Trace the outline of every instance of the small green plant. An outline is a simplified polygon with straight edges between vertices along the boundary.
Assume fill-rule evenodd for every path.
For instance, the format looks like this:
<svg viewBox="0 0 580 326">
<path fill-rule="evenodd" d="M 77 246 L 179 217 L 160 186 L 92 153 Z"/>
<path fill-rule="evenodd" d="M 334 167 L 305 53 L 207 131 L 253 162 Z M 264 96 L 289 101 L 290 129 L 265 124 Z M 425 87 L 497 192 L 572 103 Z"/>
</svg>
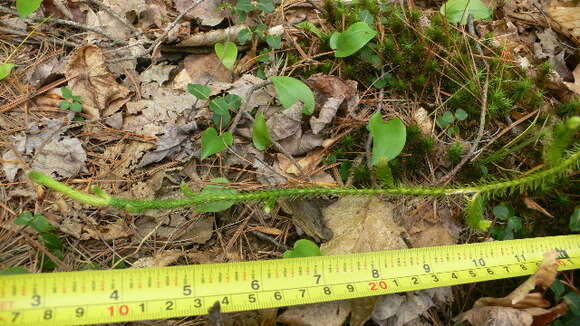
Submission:
<svg viewBox="0 0 580 326">
<path fill-rule="evenodd" d="M 320 249 L 317 244 L 309 240 L 305 239 L 301 239 L 295 242 L 293 250 L 288 250 L 283 253 L 283 258 L 298 258 L 303 257 L 322 256 Z"/>
<path fill-rule="evenodd" d="M 38 9 L 42 3 L 43 0 L 16 0 L 16 8 L 18 13 L 21 18 L 25 18 Z"/>
<path fill-rule="evenodd" d="M 389 163 L 399 155 L 405 146 L 407 132 L 404 125 L 401 120 L 397 118 L 384 122 L 380 113 L 376 112 L 371 117 L 368 124 L 368 129 L 372 137 L 373 142 L 372 155 L 372 164 L 375 168 L 375 174 L 385 185 L 390 186 L 394 185 L 393 175 Z"/>
<path fill-rule="evenodd" d="M 0 64 L 0 81 L 6 78 L 10 74 L 12 70 L 15 66 L 14 64 L 5 62 L 7 63 L 4 63 Z"/>
<path fill-rule="evenodd" d="M 275 88 L 279 102 L 283 107 L 287 109 L 294 105 L 299 101 L 300 101 L 304 104 L 303 113 L 309 115 L 314 112 L 315 104 L 314 94 L 308 86 L 301 81 L 295 78 L 286 76 L 274 76 L 270 78 Z"/>
<path fill-rule="evenodd" d="M 580 324 L 580 294 L 574 292 L 575 288 L 568 288 L 564 283 L 557 279 L 552 283 L 550 289 L 553 295 L 555 304 L 558 304 L 563 301 L 565 302 L 568 308 L 568 313 L 567 313 L 556 320 L 550 325 L 557 326 L 574 326 Z"/>
<path fill-rule="evenodd" d="M 237 58 L 238 50 L 236 44 L 230 41 L 223 43 L 216 43 L 214 47 L 215 52 L 218 57 L 227 69 L 232 70 L 235 64 Z"/>
<path fill-rule="evenodd" d="M 264 13 L 271 13 L 275 11 L 275 7 L 273 1 L 274 0 L 258 0 L 255 6 L 250 0 L 238 0 L 233 8 L 231 8 L 231 12 L 236 18 L 236 22 L 240 23 L 244 22 L 247 18 L 249 13 L 256 10 L 260 11 Z"/>
<path fill-rule="evenodd" d="M 209 108 L 213 113 L 212 120 L 216 126 L 220 129 L 225 128 L 230 122 L 231 118 L 230 111 L 235 111 L 239 109 L 243 100 L 238 95 L 232 94 L 227 94 L 227 95 L 220 97 L 214 99 L 209 102 Z"/>
<path fill-rule="evenodd" d="M 64 257 L 62 249 L 63 249 L 63 245 L 60 239 L 55 234 L 51 232 L 54 228 L 42 214 L 33 214 L 29 211 L 25 211 L 17 217 L 13 222 L 17 225 L 21 225 L 30 227 L 39 233 L 39 239 L 44 246 L 48 249 L 48 251 L 58 258 L 62 259 Z M 42 270 L 51 270 L 56 267 L 55 263 L 51 261 L 49 257 L 43 255 L 43 260 Z"/>
<path fill-rule="evenodd" d="M 384 122 L 380 113 L 377 112 L 372 115 L 367 126 L 373 139 L 372 158 L 372 165 L 377 166 L 386 161 L 387 162 L 392 160 L 399 155 L 404 147 L 406 140 L 406 130 L 404 125 L 401 120 L 397 118 Z"/>
<path fill-rule="evenodd" d="M 452 144 L 447 153 L 448 158 L 452 163 L 456 164 L 460 162 L 463 156 L 463 147 L 460 142 L 456 142 Z"/>
<path fill-rule="evenodd" d="M 362 48 L 371 40 L 376 36 L 376 31 L 370 27 L 366 22 L 359 22 L 352 25 L 346 30 L 343 32 L 336 32 L 332 34 L 329 40 L 329 44 L 332 49 L 336 50 L 335 55 L 338 58 L 351 56 Z"/>
<path fill-rule="evenodd" d="M 263 112 L 259 112 L 256 117 L 252 129 L 252 140 L 255 147 L 259 150 L 265 150 L 272 143 L 271 140 L 270 135 Z"/>
<path fill-rule="evenodd" d="M 469 115 L 464 109 L 458 109 L 453 113 L 449 111 L 438 117 L 436 120 L 437 125 L 441 128 L 444 129 L 448 127 L 447 134 L 450 135 L 457 134 L 459 131 L 459 127 L 455 125 L 456 126 L 450 126 L 456 121 L 463 121 L 467 119 Z"/>
<path fill-rule="evenodd" d="M 64 99 L 61 101 L 59 106 L 61 109 L 70 110 L 76 113 L 81 113 L 82 111 L 81 98 L 82 97 L 73 95 L 72 91 L 67 87 L 62 87 L 60 88 L 62 96 Z"/>
<path fill-rule="evenodd" d="M 511 240 L 522 231 L 523 227 L 522 221 L 520 217 L 514 215 L 515 213 L 513 207 L 512 207 L 506 203 L 502 203 L 502 204 L 495 206 L 492 211 L 494 216 L 504 224 L 492 227 L 490 231 L 492 236 L 497 240 Z"/>
<path fill-rule="evenodd" d="M 317 27 L 312 23 L 306 20 L 302 22 L 295 25 L 295 26 L 303 29 L 312 33 L 320 39 L 324 40 L 328 38 L 328 35 L 324 33 Z"/>
<path fill-rule="evenodd" d="M 490 18 L 492 14 L 492 10 L 487 7 L 481 0 L 450 0 L 441 6 L 440 13 L 446 17 L 450 22 L 464 25 L 467 23 L 467 19 L 469 15 L 473 15 L 474 19 L 486 19 Z"/>
<path fill-rule="evenodd" d="M 202 160 L 212 155 L 222 151 L 233 144 L 233 137 L 231 133 L 226 131 L 219 136 L 216 129 L 211 127 L 202 132 L 201 141 L 202 146 L 200 159 Z"/>
<path fill-rule="evenodd" d="M 195 96 L 197 99 L 202 100 L 208 100 L 211 92 L 210 88 L 206 85 L 196 84 L 191 84 L 191 83 L 187 85 L 187 88 L 188 92 Z"/>
</svg>

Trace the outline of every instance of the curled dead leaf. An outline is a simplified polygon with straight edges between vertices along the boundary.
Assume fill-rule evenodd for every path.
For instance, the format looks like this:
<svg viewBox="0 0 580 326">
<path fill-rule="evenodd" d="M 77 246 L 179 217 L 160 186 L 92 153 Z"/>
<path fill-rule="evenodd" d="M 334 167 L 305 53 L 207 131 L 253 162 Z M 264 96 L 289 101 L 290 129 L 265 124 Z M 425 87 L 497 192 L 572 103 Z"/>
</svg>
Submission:
<svg viewBox="0 0 580 326">
<path fill-rule="evenodd" d="M 80 96 L 83 110 L 91 120 L 95 120 L 101 117 L 110 115 L 118 111 L 130 98 L 130 90 L 116 81 L 116 77 L 110 72 L 105 63 L 105 58 L 101 49 L 93 45 L 89 45 L 78 49 L 72 54 L 65 69 L 65 76 L 70 80 L 68 86 L 76 96 Z"/>
</svg>

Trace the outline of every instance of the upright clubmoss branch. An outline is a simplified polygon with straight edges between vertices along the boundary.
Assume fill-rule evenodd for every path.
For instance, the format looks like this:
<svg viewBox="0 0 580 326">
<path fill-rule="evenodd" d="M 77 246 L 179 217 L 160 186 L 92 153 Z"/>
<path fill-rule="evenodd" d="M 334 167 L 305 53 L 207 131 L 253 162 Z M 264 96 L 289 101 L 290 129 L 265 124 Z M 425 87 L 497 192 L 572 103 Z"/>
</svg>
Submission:
<svg viewBox="0 0 580 326">
<path fill-rule="evenodd" d="M 570 169 L 577 167 L 580 159 L 580 150 L 578 150 L 558 165 L 548 169 L 517 179 L 461 188 L 434 188 L 412 187 L 399 187 L 375 189 L 335 188 L 300 188 L 269 190 L 218 195 L 214 194 L 192 193 L 187 193 L 185 198 L 153 200 L 128 199 L 108 196 L 101 189 L 96 196 L 78 191 L 38 171 L 31 171 L 28 175 L 31 180 L 60 192 L 72 198 L 87 204 L 97 206 L 112 206 L 134 212 L 138 212 L 149 209 L 170 209 L 224 201 L 241 202 L 270 200 L 274 198 L 289 198 L 329 196 L 366 195 L 399 195 L 436 196 L 462 194 L 476 194 L 484 198 L 499 196 L 516 190 L 521 191 L 538 188 L 545 184 L 553 183 Z"/>
</svg>

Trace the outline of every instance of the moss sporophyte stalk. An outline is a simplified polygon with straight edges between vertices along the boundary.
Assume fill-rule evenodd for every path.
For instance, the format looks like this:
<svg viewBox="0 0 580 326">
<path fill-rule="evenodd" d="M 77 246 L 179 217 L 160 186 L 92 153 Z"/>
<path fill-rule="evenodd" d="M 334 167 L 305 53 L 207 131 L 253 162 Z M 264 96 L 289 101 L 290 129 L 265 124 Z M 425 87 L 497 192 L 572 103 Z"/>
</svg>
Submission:
<svg viewBox="0 0 580 326">
<path fill-rule="evenodd" d="M 236 203 L 254 201 L 269 201 L 281 198 L 296 198 L 330 196 L 365 195 L 403 195 L 426 196 L 464 195 L 474 198 L 490 198 L 540 189 L 554 183 L 573 169 L 577 169 L 580 159 L 580 150 L 576 150 L 573 154 L 560 161 L 560 164 L 529 174 L 525 177 L 465 187 L 436 188 L 428 187 L 408 187 L 404 186 L 372 189 L 368 188 L 359 189 L 353 188 L 332 188 L 314 187 L 279 189 L 260 191 L 226 193 L 222 194 L 208 194 L 187 192 L 186 197 L 173 199 L 146 200 L 121 198 L 108 195 L 101 188 L 93 187 L 93 194 L 85 193 L 72 188 L 38 171 L 30 171 L 27 176 L 35 182 L 62 193 L 74 199 L 93 206 L 112 206 L 132 212 L 139 212 L 150 209 L 170 209 L 226 201 L 230 201 Z"/>
</svg>

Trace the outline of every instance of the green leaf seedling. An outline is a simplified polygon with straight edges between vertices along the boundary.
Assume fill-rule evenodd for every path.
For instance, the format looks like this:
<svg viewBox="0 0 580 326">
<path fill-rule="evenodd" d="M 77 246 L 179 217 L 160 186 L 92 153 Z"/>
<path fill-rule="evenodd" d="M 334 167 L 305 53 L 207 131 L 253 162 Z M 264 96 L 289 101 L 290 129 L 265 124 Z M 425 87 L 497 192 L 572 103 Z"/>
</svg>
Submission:
<svg viewBox="0 0 580 326">
<path fill-rule="evenodd" d="M 18 13 L 21 18 L 25 18 L 27 17 L 39 8 L 43 0 L 16 0 L 16 8 Z"/>
<path fill-rule="evenodd" d="M 219 136 L 217 133 L 217 129 L 211 127 L 202 132 L 201 141 L 202 146 L 201 155 L 202 160 L 212 155 L 222 151 L 233 144 L 233 135 L 229 132 L 225 132 Z"/>
<path fill-rule="evenodd" d="M 205 85 L 197 84 L 191 84 L 191 83 L 187 85 L 187 88 L 188 92 L 195 96 L 197 99 L 202 100 L 208 100 L 210 95 L 211 90 L 210 90 L 209 86 Z"/>
<path fill-rule="evenodd" d="M 309 115 L 314 112 L 315 102 L 314 95 L 311 89 L 301 81 L 293 77 L 281 76 L 274 76 L 270 78 L 274 85 L 277 95 L 277 97 L 282 106 L 287 109 L 294 105 L 299 101 L 300 101 L 304 104 L 303 113 Z"/>
<path fill-rule="evenodd" d="M 0 64 L 0 81 L 8 77 L 15 65 L 10 63 L 4 63 Z"/>
<path fill-rule="evenodd" d="M 270 135 L 263 112 L 259 112 L 256 117 L 252 129 L 252 140 L 255 147 L 259 150 L 263 150 L 267 148 L 271 144 L 271 140 Z"/>
<path fill-rule="evenodd" d="M 215 52 L 218 57 L 222 62 L 227 69 L 232 70 L 235 64 L 238 52 L 237 46 L 232 41 L 228 41 L 224 43 L 216 43 L 214 47 Z"/>
<path fill-rule="evenodd" d="M 450 0 L 441 6 L 440 13 L 446 17 L 449 21 L 453 23 L 465 25 L 467 23 L 467 19 L 470 14 L 472 14 L 475 20 L 484 19 L 490 18 L 492 14 L 492 10 L 487 7 L 481 0 Z"/>
<path fill-rule="evenodd" d="M 352 25 L 342 33 L 338 32 L 333 33 L 329 42 L 332 49 L 336 50 L 335 55 L 337 57 L 347 57 L 357 52 L 371 40 L 376 36 L 376 31 L 370 27 L 366 22 L 359 22 Z"/>
<path fill-rule="evenodd" d="M 283 257 L 286 258 L 312 257 L 313 256 L 322 256 L 320 249 L 317 244 L 309 240 L 305 239 L 301 239 L 295 242 L 293 250 L 288 250 L 284 252 Z"/>
<path fill-rule="evenodd" d="M 375 167 L 382 161 L 390 161 L 400 154 L 406 142 L 406 128 L 400 119 L 396 118 L 386 122 L 383 121 L 381 114 L 377 112 L 371 116 L 368 124 L 368 128 L 371 134 L 373 140 L 372 157 L 372 163 Z"/>
</svg>

